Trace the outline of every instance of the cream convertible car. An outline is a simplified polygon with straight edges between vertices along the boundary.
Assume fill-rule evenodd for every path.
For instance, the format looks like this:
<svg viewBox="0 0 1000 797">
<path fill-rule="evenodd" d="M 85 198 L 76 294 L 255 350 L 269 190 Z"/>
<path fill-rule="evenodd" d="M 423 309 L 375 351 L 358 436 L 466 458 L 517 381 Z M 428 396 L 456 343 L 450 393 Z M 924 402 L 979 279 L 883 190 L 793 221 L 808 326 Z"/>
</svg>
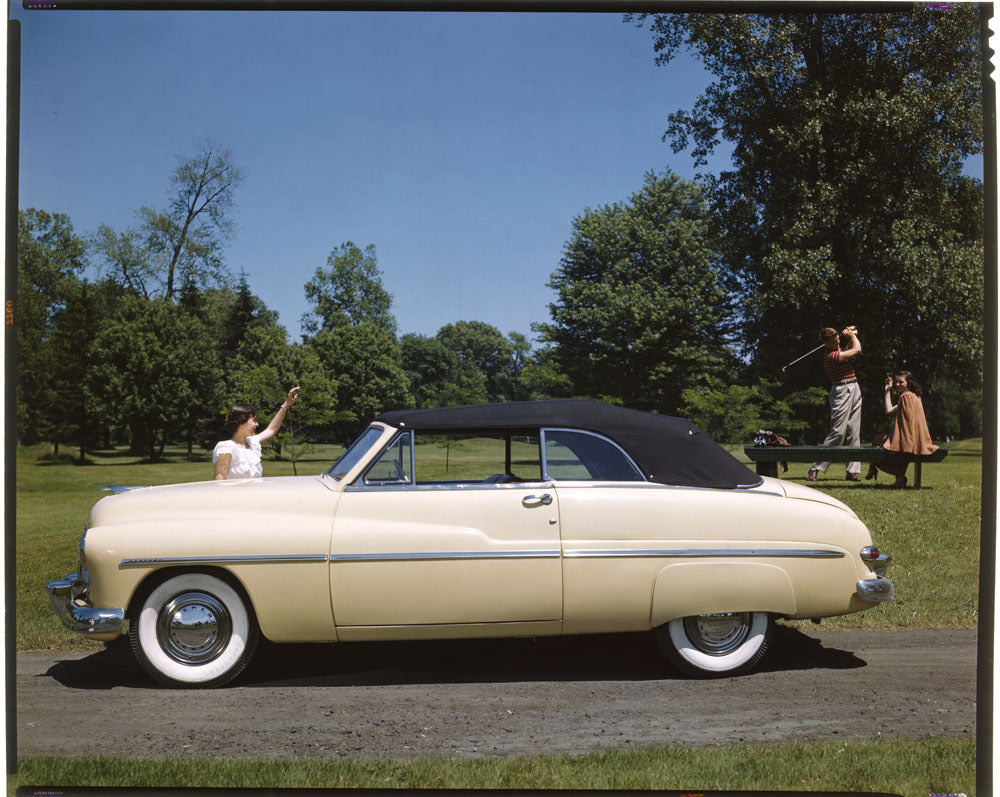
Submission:
<svg viewBox="0 0 1000 797">
<path fill-rule="evenodd" d="M 687 421 L 575 399 L 388 412 L 374 421 L 324 475 L 208 482 L 130 489 L 97 502 L 80 542 L 78 572 L 46 585 L 54 608 L 67 627 L 100 641 L 119 637 L 127 618 L 130 644 L 143 667 L 163 684 L 196 687 L 223 685 L 245 669 L 261 634 L 275 642 L 302 642 L 534 636 L 653 630 L 667 656 L 679 670 L 700 676 L 748 672 L 764 655 L 774 617 L 817 618 L 866 610 L 894 595 L 885 573 L 889 558 L 873 546 L 868 530 L 849 507 L 817 490 L 756 475 Z"/>
</svg>

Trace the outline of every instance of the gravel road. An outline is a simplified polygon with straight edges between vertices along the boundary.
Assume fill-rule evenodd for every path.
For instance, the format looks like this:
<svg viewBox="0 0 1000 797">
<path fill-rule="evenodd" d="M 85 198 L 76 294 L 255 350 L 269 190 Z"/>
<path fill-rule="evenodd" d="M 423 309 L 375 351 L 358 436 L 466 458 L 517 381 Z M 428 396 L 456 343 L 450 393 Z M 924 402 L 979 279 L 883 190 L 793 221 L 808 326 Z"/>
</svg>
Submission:
<svg viewBox="0 0 1000 797">
<path fill-rule="evenodd" d="M 87 653 L 17 654 L 17 748 L 21 755 L 209 756 L 230 758 L 407 759 L 418 757 L 501 757 L 545 752 L 576 753 L 658 746 L 686 746 L 975 734 L 976 631 L 835 632 L 779 626 L 763 668 L 751 676 L 720 680 L 689 680 L 668 670 L 650 636 L 614 635 L 557 639 L 262 647 L 247 672 L 232 687 L 210 691 L 162 690 L 137 669 L 126 646 Z"/>
</svg>

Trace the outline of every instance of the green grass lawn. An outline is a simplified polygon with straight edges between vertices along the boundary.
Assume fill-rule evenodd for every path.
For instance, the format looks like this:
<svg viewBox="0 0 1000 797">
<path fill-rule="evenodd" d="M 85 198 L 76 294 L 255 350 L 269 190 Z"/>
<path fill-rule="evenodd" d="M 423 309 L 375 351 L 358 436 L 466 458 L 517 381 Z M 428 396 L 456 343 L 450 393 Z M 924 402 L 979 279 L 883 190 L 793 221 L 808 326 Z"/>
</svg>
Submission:
<svg viewBox="0 0 1000 797">
<path fill-rule="evenodd" d="M 18 786 L 149 787 L 204 788 L 218 786 L 241 789 L 308 788 L 377 789 L 391 788 L 448 789 L 531 789 L 684 790 L 690 792 L 717 790 L 885 792 L 913 797 L 935 794 L 975 793 L 975 746 L 971 738 L 932 738 L 920 740 L 895 739 L 866 742 L 819 743 L 606 752 L 579 756 L 539 756 L 495 760 L 425 759 L 410 761 L 225 760 L 202 758 L 168 758 L 150 761 L 116 758 L 83 759 L 51 757 L 22 759 L 18 774 L 7 779 L 10 793 Z"/>
</svg>

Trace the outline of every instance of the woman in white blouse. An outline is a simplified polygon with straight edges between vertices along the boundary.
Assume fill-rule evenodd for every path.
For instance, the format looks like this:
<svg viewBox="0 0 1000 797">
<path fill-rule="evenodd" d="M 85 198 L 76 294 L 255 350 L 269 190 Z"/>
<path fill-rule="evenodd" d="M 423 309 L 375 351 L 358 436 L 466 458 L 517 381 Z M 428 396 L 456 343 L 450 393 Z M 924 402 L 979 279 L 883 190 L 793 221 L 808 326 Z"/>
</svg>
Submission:
<svg viewBox="0 0 1000 797">
<path fill-rule="evenodd" d="M 262 477 L 261 452 L 261 444 L 273 437 L 282 424 L 287 411 L 297 400 L 300 387 L 293 387 L 289 391 L 285 400 L 267 427 L 260 434 L 255 434 L 258 424 L 256 417 L 257 408 L 250 404 L 241 403 L 233 406 L 227 419 L 225 432 L 230 435 L 230 439 L 218 442 L 213 452 L 214 480 L 257 478 Z"/>
</svg>

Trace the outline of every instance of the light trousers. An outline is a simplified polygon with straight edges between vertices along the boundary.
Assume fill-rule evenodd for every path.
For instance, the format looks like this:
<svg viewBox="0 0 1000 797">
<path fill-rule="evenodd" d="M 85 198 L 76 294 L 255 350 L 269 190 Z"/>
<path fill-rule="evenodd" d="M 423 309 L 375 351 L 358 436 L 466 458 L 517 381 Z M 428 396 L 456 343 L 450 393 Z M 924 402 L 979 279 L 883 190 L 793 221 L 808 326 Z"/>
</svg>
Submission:
<svg viewBox="0 0 1000 797">
<path fill-rule="evenodd" d="M 822 445 L 826 446 L 860 446 L 861 412 L 861 390 L 857 381 L 847 384 L 832 385 L 830 392 L 830 430 Z M 861 467 L 860 461 L 846 463 L 846 473 L 860 473 Z M 831 462 L 815 462 L 811 468 L 825 473 Z"/>
</svg>

